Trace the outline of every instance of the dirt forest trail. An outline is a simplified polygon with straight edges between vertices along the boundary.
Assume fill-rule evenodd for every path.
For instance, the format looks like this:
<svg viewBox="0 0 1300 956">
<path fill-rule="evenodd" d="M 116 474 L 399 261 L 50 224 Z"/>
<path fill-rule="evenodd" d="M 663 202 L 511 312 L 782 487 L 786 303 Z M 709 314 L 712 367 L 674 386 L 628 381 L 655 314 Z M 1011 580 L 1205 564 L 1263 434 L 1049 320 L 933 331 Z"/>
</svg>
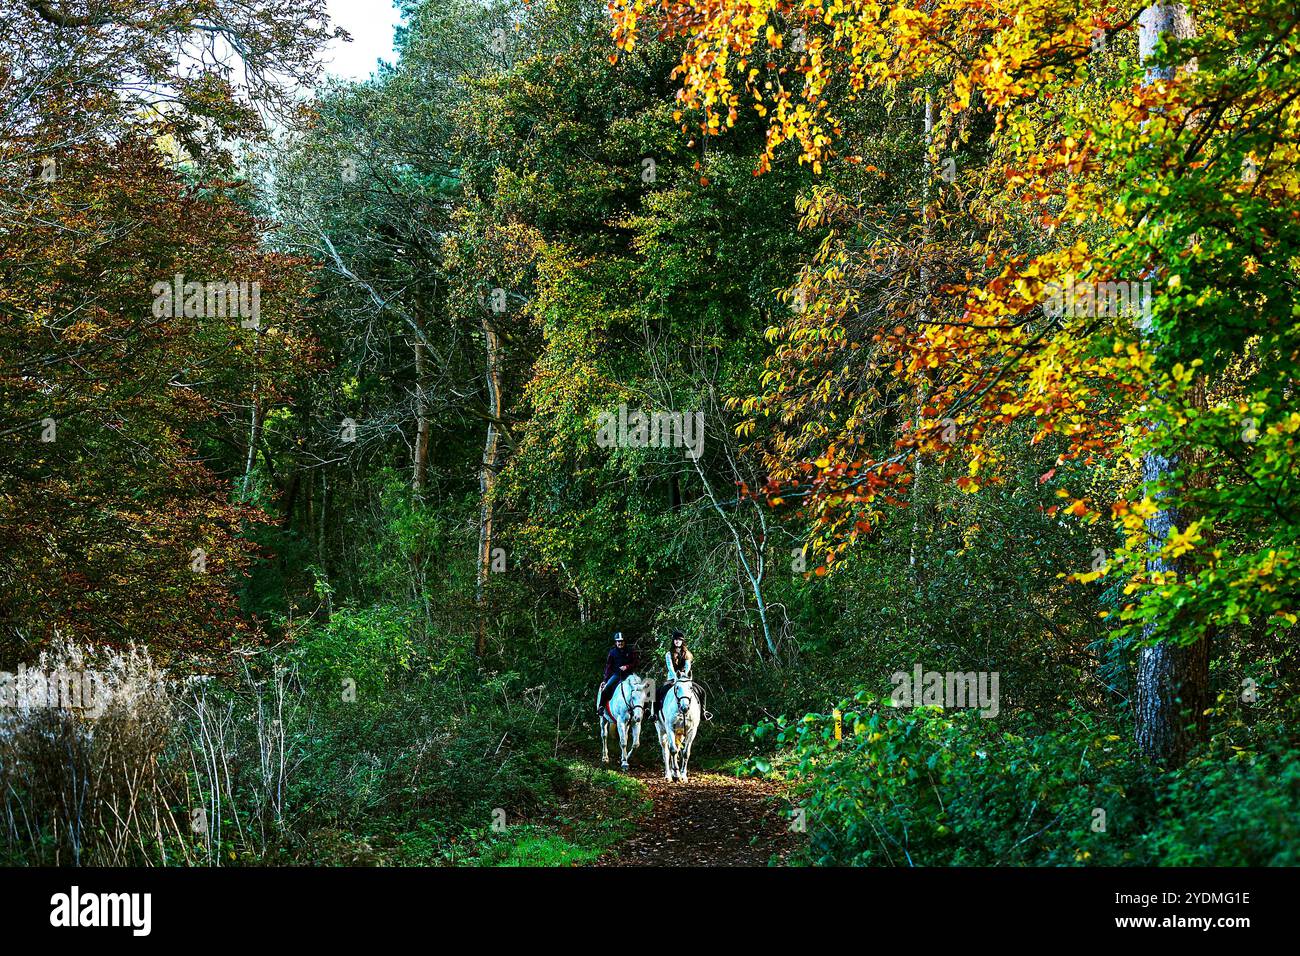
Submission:
<svg viewBox="0 0 1300 956">
<path fill-rule="evenodd" d="M 594 865 L 601 866 L 765 866 L 774 859 L 782 863 L 798 844 L 802 835 L 791 832 L 780 788 L 772 782 L 711 773 L 692 773 L 686 783 L 666 781 L 661 772 L 641 767 L 630 772 L 645 784 L 653 805 L 649 814 L 638 822 L 636 832 L 616 845 Z"/>
</svg>

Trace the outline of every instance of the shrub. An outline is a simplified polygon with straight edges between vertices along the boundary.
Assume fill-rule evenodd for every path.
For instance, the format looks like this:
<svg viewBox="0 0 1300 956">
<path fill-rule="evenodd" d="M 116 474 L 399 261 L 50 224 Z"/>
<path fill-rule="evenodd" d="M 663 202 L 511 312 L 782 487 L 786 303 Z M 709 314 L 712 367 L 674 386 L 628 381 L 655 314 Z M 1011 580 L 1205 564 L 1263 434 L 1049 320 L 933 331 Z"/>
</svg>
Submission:
<svg viewBox="0 0 1300 956">
<path fill-rule="evenodd" d="M 377 700 L 388 685 L 410 667 L 412 650 L 410 613 L 402 609 L 382 605 L 368 608 L 345 607 L 336 610 L 326 623 L 299 628 L 293 657 L 306 684 L 341 697 L 345 687 L 355 692 L 356 699 L 363 702 Z"/>
<path fill-rule="evenodd" d="M 780 768 L 792 781 L 794 800 L 804 808 L 810 840 L 803 861 L 827 865 L 1285 865 L 1295 862 L 1300 813 L 1300 755 L 1281 727 L 1260 736 L 1270 743 L 1251 749 L 1220 740 L 1184 769 L 1160 775 L 1139 758 L 1124 727 L 1080 712 L 1063 728 L 1044 731 L 1026 720 L 985 720 L 973 711 L 945 711 L 939 708 L 896 709 L 865 693 L 841 704 L 843 738 L 835 740 L 833 715 L 817 714 L 759 725 L 753 733 L 760 742 L 774 738 L 780 749 L 776 759 L 751 759 L 748 770 L 763 774 Z"/>
</svg>

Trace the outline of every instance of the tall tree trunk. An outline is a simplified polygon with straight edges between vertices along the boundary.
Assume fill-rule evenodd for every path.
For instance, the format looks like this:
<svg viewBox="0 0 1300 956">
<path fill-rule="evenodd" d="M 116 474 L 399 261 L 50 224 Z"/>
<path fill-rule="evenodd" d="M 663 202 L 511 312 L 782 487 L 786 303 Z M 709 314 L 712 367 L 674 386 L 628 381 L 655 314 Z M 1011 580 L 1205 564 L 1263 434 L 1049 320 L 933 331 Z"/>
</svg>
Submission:
<svg viewBox="0 0 1300 956">
<path fill-rule="evenodd" d="M 245 469 L 241 485 L 241 498 L 246 501 L 248 497 L 250 481 L 256 458 L 257 449 L 261 439 L 261 432 L 263 424 L 263 408 L 259 397 L 255 390 L 253 400 L 248 447 L 246 456 Z"/>
<path fill-rule="evenodd" d="M 423 499 L 427 482 L 427 476 L 430 428 L 427 383 L 427 369 L 428 363 L 427 350 L 422 337 L 417 337 L 414 344 L 415 362 L 416 416 L 416 437 L 413 458 L 413 476 L 412 483 L 413 491 L 417 499 Z M 420 321 L 421 330 L 424 324 Z"/>
<path fill-rule="evenodd" d="M 488 392 L 489 417 L 479 482 L 480 486 L 481 502 L 476 600 L 478 615 L 478 629 L 476 641 L 476 653 L 481 657 L 485 654 L 487 622 L 486 585 L 491 568 L 493 541 L 493 504 L 491 499 L 499 462 L 499 422 L 502 415 L 502 370 L 500 341 L 490 315 L 485 314 L 483 321 L 485 341 L 485 373 Z"/>
<path fill-rule="evenodd" d="M 414 342 L 415 372 L 416 426 L 412 471 L 412 490 L 416 505 L 424 503 L 427 483 L 430 432 L 428 378 L 428 349 L 425 338 L 423 316 L 417 311 L 413 319 L 417 328 L 417 336 Z M 410 582 L 414 597 L 423 607 L 425 614 L 425 637 L 432 632 L 432 617 L 425 571 L 426 541 L 421 537 L 414 542 L 409 556 Z"/>
<path fill-rule="evenodd" d="M 1160 635 L 1148 627 L 1143 639 L 1162 641 L 1140 649 L 1136 676 L 1135 735 L 1139 748 L 1150 759 L 1164 766 L 1177 766 L 1185 760 L 1194 745 L 1207 736 L 1208 725 L 1205 713 L 1210 701 L 1209 676 L 1209 634 L 1189 645 L 1168 644 L 1169 635 Z M 1190 38 L 1195 28 L 1186 6 L 1180 3 L 1157 3 L 1146 8 L 1139 18 L 1139 49 L 1143 61 L 1150 57 L 1161 37 Z M 1193 517 L 1172 507 L 1162 507 L 1146 522 L 1150 553 L 1147 565 L 1149 572 L 1177 573 L 1180 569 L 1159 555 L 1172 526 L 1185 528 Z M 1178 460 L 1148 452 L 1142 462 L 1143 480 L 1149 485 L 1170 475 Z M 1147 83 L 1172 77 L 1172 70 L 1151 68 L 1147 74 Z M 1203 404 L 1203 384 L 1197 392 Z"/>
<path fill-rule="evenodd" d="M 922 245 L 920 275 L 921 281 L 921 302 L 919 310 L 920 322 L 919 334 L 924 337 L 927 333 L 928 306 L 930 278 L 925 259 L 930 239 L 930 208 L 931 184 L 934 172 L 930 157 L 932 145 L 934 118 L 932 96 L 928 90 L 925 97 L 923 128 L 924 132 Z M 919 497 L 924 462 L 918 453 L 914 458 L 912 492 L 910 496 L 914 504 L 909 560 L 918 599 L 920 588 L 918 561 L 922 528 L 921 503 Z M 917 388 L 916 422 L 918 427 L 924 412 L 927 396 L 927 388 L 923 385 Z"/>
<path fill-rule="evenodd" d="M 327 536 L 327 529 L 329 509 L 329 489 L 328 476 L 325 469 L 321 469 L 321 490 L 317 507 L 316 550 L 318 567 L 324 572 L 328 573 Z"/>
<path fill-rule="evenodd" d="M 282 512 L 280 524 L 282 529 L 291 529 L 293 525 L 293 518 L 297 505 L 301 484 L 301 471 L 295 471 L 291 478 L 287 489 L 282 500 Z"/>
<path fill-rule="evenodd" d="M 254 374 L 252 390 L 252 406 L 249 439 L 244 472 L 242 480 L 240 497 L 244 502 L 248 500 L 249 486 L 263 427 L 264 410 L 261 395 L 258 364 L 262 331 L 258 327 L 254 341 Z"/>
</svg>

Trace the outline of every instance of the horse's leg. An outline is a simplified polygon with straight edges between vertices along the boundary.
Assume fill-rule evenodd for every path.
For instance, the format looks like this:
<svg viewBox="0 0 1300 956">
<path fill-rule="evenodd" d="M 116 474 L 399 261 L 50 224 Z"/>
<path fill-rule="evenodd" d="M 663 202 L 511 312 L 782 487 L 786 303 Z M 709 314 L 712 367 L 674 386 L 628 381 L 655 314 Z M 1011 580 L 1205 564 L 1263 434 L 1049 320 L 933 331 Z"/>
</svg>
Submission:
<svg viewBox="0 0 1300 956">
<path fill-rule="evenodd" d="M 669 734 L 663 726 L 659 724 L 658 729 L 661 746 L 663 754 L 665 769 L 665 777 L 667 781 L 672 781 L 669 744 Z"/>
<path fill-rule="evenodd" d="M 688 764 L 695 734 L 697 728 L 692 727 L 688 732 L 681 760 L 681 779 L 684 783 L 688 778 Z"/>
<path fill-rule="evenodd" d="M 608 744 L 608 733 L 609 725 L 603 717 L 599 721 L 602 750 L 602 763 L 607 765 L 609 761 Z"/>
<path fill-rule="evenodd" d="M 620 721 L 617 726 L 621 756 L 621 765 L 624 770 L 629 769 L 629 757 L 630 753 L 629 749 L 630 727 L 628 723 Z"/>
</svg>

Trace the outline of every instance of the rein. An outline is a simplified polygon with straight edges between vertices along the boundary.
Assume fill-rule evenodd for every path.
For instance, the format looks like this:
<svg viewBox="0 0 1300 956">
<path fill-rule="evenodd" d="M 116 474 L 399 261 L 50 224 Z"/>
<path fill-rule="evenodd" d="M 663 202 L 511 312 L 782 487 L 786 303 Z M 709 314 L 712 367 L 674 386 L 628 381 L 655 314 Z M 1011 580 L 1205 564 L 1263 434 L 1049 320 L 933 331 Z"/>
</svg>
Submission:
<svg viewBox="0 0 1300 956">
<path fill-rule="evenodd" d="M 704 682 L 694 677 L 689 677 L 684 679 L 686 683 L 690 683 L 694 692 L 694 685 L 698 684 L 700 689 L 699 699 L 702 721 L 711 721 L 714 717 L 707 709 L 706 705 L 709 689 Z M 686 703 L 687 710 L 693 697 L 678 693 L 677 698 L 680 703 L 683 699 Z M 671 681 L 670 692 L 680 691 L 678 685 L 683 679 Z M 660 706 L 660 715 L 664 709 Z"/>
<path fill-rule="evenodd" d="M 691 690 L 693 691 L 694 679 L 689 677 L 676 679 L 671 683 L 670 691 L 676 698 L 678 705 L 678 717 L 684 721 L 689 714 L 693 698 L 690 694 L 683 691 L 682 683 L 692 684 Z M 660 715 L 664 713 L 663 707 L 660 707 Z"/>
<path fill-rule="evenodd" d="M 637 695 L 629 697 L 629 707 L 631 711 L 635 712 L 635 719 L 639 723 L 643 720 L 645 707 L 644 703 L 633 703 L 637 698 L 642 687 L 642 679 L 640 675 L 632 674 L 622 684 L 627 684 L 634 678 L 637 682 Z"/>
<path fill-rule="evenodd" d="M 641 689 L 643 679 L 638 674 L 631 674 L 619 684 L 611 698 L 605 705 L 608 718 L 611 722 L 618 723 L 612 712 L 612 703 L 621 696 L 626 699 L 629 713 L 629 721 L 634 718 L 639 724 L 644 718 L 645 703 L 634 703 L 637 697 L 624 689 L 634 678 L 637 682 L 637 690 Z"/>
</svg>

